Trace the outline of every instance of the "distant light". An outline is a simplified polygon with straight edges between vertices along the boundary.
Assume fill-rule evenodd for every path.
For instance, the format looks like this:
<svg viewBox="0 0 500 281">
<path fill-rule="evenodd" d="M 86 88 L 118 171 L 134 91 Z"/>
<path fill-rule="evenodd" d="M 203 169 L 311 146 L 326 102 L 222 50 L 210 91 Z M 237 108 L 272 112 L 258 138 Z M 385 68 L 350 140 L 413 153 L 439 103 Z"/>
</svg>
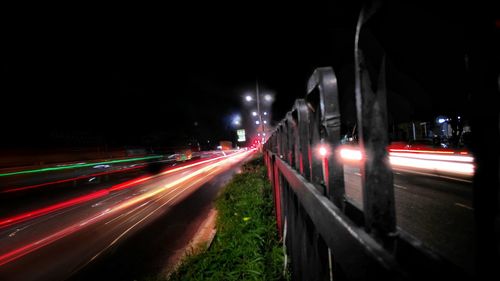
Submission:
<svg viewBox="0 0 500 281">
<path fill-rule="evenodd" d="M 233 119 L 232 121 L 233 125 L 237 125 L 237 126 L 241 125 L 241 116 L 239 115 L 235 115 L 234 114 Z"/>
<path fill-rule="evenodd" d="M 325 157 L 326 156 L 328 152 L 326 148 L 323 146 L 319 148 L 319 153 L 321 157 Z"/>
<path fill-rule="evenodd" d="M 252 116 L 257 116 L 257 112 L 253 111 L 252 114 Z"/>
<path fill-rule="evenodd" d="M 458 120 L 462 119 L 460 118 L 462 117 L 458 116 Z"/>
<path fill-rule="evenodd" d="M 255 121 L 255 124 L 259 125 L 261 123 L 258 121 L 259 120 Z"/>
<path fill-rule="evenodd" d="M 264 115 L 267 115 L 267 112 L 263 112 Z"/>
<path fill-rule="evenodd" d="M 265 124 L 267 124 L 267 121 L 265 120 L 262 122 Z"/>
<path fill-rule="evenodd" d="M 249 102 L 253 100 L 252 96 L 248 95 L 244 98 L 247 99 L 245 100 Z"/>
<path fill-rule="evenodd" d="M 217 145 L 217 149 L 221 150 L 222 148 L 223 147 L 219 145 L 218 147 Z"/>
<path fill-rule="evenodd" d="M 443 118 L 439 118 L 438 121 L 439 124 L 441 124 L 445 122 L 447 120 Z"/>
<path fill-rule="evenodd" d="M 268 102 L 272 101 L 272 96 L 270 94 L 266 94 L 264 97 L 265 101 L 269 101 Z"/>
<path fill-rule="evenodd" d="M 258 136 L 260 136 L 260 133 L 258 133 Z"/>
<path fill-rule="evenodd" d="M 267 135 L 265 134 L 267 133 L 263 133 L 263 136 Z"/>
<path fill-rule="evenodd" d="M 345 160 L 354 160 L 358 161 L 362 159 L 362 155 L 360 151 L 355 149 L 351 149 L 343 148 L 340 151 L 340 156 Z"/>
</svg>

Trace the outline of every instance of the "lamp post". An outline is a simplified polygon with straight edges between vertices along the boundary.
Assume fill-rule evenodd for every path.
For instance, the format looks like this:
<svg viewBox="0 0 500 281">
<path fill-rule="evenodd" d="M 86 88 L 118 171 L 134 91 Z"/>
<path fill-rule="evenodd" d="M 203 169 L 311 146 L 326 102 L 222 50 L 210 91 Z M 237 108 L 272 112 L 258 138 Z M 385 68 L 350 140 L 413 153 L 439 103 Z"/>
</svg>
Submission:
<svg viewBox="0 0 500 281">
<path fill-rule="evenodd" d="M 257 105 L 257 109 L 250 111 L 253 118 L 254 117 L 258 117 L 251 122 L 257 124 L 257 132 L 256 134 L 259 138 L 259 142 L 263 142 L 265 139 L 266 133 L 266 125 L 268 124 L 268 120 L 265 119 L 269 117 L 269 110 L 263 105 L 270 105 L 273 100 L 273 96 L 268 93 L 263 94 L 261 93 L 258 79 L 255 82 L 255 93 L 246 94 L 244 97 L 245 102 L 248 104 L 253 104 L 254 98 Z"/>
<path fill-rule="evenodd" d="M 262 115 L 260 109 L 260 96 L 259 89 L 258 80 L 256 80 L 256 96 L 257 106 L 257 110 L 259 121 L 261 128 L 261 132 L 265 132 L 265 127 L 262 119 Z"/>
<path fill-rule="evenodd" d="M 268 111 L 262 111 L 263 103 L 268 103 L 270 104 L 273 100 L 273 96 L 269 93 L 261 95 L 258 80 L 256 80 L 255 89 L 255 94 L 247 94 L 244 98 L 247 103 L 252 103 L 255 97 L 256 106 L 257 106 L 256 111 L 252 111 L 251 113 L 253 117 L 257 117 L 257 121 L 255 123 L 258 127 L 257 132 L 262 132 L 262 135 L 265 136 L 266 126 L 268 121 L 264 119 L 263 115 L 268 116 Z M 260 133 L 257 134 L 260 135 Z"/>
</svg>

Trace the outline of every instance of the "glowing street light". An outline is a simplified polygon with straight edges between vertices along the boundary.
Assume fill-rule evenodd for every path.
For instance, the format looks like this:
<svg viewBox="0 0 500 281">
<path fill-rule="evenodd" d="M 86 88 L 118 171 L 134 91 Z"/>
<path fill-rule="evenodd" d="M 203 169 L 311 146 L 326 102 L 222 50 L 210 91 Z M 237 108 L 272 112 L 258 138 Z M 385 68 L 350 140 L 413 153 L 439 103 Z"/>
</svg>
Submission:
<svg viewBox="0 0 500 281">
<path fill-rule="evenodd" d="M 270 94 L 265 94 L 264 96 L 264 100 L 268 102 L 271 102 L 273 98 L 272 97 Z"/>
<path fill-rule="evenodd" d="M 267 112 L 263 112 L 264 115 L 267 115 Z"/>
<path fill-rule="evenodd" d="M 252 114 L 252 116 L 257 116 L 257 112 L 253 111 Z"/>
<path fill-rule="evenodd" d="M 258 121 L 259 120 L 255 121 L 255 124 L 259 125 L 261 123 Z"/>
<path fill-rule="evenodd" d="M 245 99 L 247 102 L 251 102 L 253 99 L 251 95 L 247 95 L 245 98 Z"/>
<path fill-rule="evenodd" d="M 237 115 L 234 115 L 233 117 L 232 124 L 236 126 L 240 126 L 241 124 L 241 116 Z"/>
</svg>

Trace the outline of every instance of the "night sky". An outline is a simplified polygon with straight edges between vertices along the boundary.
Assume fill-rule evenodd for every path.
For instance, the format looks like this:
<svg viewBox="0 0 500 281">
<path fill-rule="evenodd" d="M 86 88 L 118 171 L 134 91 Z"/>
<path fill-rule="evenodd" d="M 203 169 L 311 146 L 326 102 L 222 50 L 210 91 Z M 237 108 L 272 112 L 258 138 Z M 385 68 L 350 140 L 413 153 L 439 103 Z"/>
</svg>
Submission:
<svg viewBox="0 0 500 281">
<path fill-rule="evenodd" d="M 81 135 L 114 145 L 140 145 L 145 136 L 197 135 L 201 139 L 221 139 L 230 136 L 229 116 L 242 110 L 242 94 L 253 89 L 256 78 L 263 88 L 277 94 L 273 109 L 274 121 L 278 121 L 291 107 L 295 99 L 304 96 L 307 80 L 316 66 L 333 66 L 338 76 L 343 113 L 347 122 L 353 122 L 354 72 L 354 40 L 355 26 L 361 5 L 356 1 L 334 1 L 326 3 L 272 5 L 249 2 L 233 6 L 225 4 L 193 4 L 159 7 L 116 7 L 85 10 L 72 7 L 64 13 L 33 13 L 7 21 L 6 50 L 2 64 L 2 103 L 3 143 L 8 146 L 33 146 L 54 141 L 54 136 Z M 439 114 L 466 114 L 468 95 L 461 81 L 465 79 L 464 56 L 468 43 L 465 33 L 469 19 L 466 7 L 451 8 L 420 2 L 403 6 L 394 2 L 388 13 L 387 30 L 384 43 L 388 56 L 389 107 L 394 118 L 401 121 L 430 119 Z"/>
</svg>

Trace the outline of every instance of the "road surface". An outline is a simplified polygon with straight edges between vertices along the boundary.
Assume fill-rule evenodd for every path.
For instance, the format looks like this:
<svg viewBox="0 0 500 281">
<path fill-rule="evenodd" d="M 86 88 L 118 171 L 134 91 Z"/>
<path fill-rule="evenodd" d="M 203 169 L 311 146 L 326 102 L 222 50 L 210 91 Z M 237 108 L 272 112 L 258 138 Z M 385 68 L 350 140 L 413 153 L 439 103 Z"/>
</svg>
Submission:
<svg viewBox="0 0 500 281">
<path fill-rule="evenodd" d="M 397 226 L 423 242 L 427 246 L 441 254 L 449 260 L 470 272 L 474 271 L 475 232 L 472 202 L 472 182 L 470 178 L 454 176 L 438 175 L 431 172 L 424 172 L 408 168 L 402 169 L 394 168 L 394 180 Z M 355 166 L 344 166 L 346 195 L 356 206 L 362 209 L 363 205 L 362 199 L 361 176 L 359 169 Z"/>
<path fill-rule="evenodd" d="M 218 186 L 228 177 L 226 173 L 249 157 L 250 152 L 242 152 L 202 159 L 165 169 L 153 174 L 132 175 L 130 180 L 121 178 L 118 184 L 115 180 L 105 181 L 89 189 L 83 188 L 82 194 L 71 194 L 71 198 L 62 198 L 58 203 L 9 216 L 0 219 L 0 280 L 59 280 L 71 277 L 80 278 L 75 274 L 89 265 L 94 266 L 94 261 L 99 261 L 115 249 L 122 242 L 140 232 L 143 228 L 153 225 L 167 215 L 173 207 L 191 194 L 200 194 L 197 190 L 204 187 Z M 191 210 L 198 215 L 208 205 L 206 198 L 200 209 L 196 209 L 197 204 L 191 203 Z M 186 213 L 182 218 L 178 217 L 178 222 L 187 222 L 193 214 Z M 174 225 L 174 218 L 165 229 Z M 194 225 L 186 225 L 186 227 L 193 229 Z M 43 199 L 40 204 L 48 205 Z M 215 188 L 209 195 L 213 197 Z M 194 196 L 201 200 L 204 196 Z M 183 232 L 173 232 L 179 235 Z M 217 177 L 223 175 L 222 179 Z"/>
</svg>

